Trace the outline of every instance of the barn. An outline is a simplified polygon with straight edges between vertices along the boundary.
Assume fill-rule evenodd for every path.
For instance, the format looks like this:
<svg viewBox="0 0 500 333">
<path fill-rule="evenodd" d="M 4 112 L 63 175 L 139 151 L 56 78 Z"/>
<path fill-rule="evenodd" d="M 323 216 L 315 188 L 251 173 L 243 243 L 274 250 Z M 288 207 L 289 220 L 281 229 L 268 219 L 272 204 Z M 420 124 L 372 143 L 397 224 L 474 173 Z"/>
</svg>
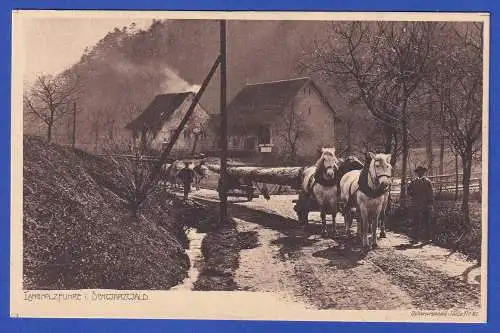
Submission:
<svg viewBox="0 0 500 333">
<path fill-rule="evenodd" d="M 241 89 L 227 107 L 228 125 L 228 147 L 230 156 L 252 156 L 259 160 L 306 161 L 310 161 L 317 157 L 317 148 L 335 146 L 335 128 L 336 116 L 335 111 L 316 83 L 310 77 L 284 80 L 252 84 L 248 84 Z M 212 144 L 212 149 L 217 147 L 220 119 L 217 115 L 210 120 L 210 132 L 215 134 L 214 138 L 205 141 Z M 211 147 L 205 147 L 208 151 Z"/>
<path fill-rule="evenodd" d="M 168 143 L 169 138 L 178 126 L 192 103 L 195 94 L 192 92 L 183 92 L 181 93 L 172 93 L 157 95 L 144 111 L 135 119 L 126 125 L 126 129 L 130 131 L 136 146 L 142 143 L 155 150 L 161 150 L 164 145 Z M 206 127 L 209 119 L 209 115 L 200 104 L 197 104 L 194 111 L 172 150 L 173 152 L 189 154 L 200 151 L 201 146 L 200 142 L 206 137 Z"/>
</svg>

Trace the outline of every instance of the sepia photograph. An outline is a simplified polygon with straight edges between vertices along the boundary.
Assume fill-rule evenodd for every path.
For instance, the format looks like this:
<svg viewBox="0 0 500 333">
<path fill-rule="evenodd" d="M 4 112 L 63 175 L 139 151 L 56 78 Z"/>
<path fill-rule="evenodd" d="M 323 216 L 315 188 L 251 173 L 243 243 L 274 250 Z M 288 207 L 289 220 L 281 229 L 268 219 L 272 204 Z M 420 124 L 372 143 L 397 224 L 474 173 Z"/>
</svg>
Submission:
<svg viewBox="0 0 500 333">
<path fill-rule="evenodd" d="M 487 240 L 489 14 L 469 13 L 358 13 L 39 11 L 13 10 L 12 155 L 12 172 L 11 267 L 11 317 L 162 318 L 350 321 L 486 322 Z"/>
</svg>

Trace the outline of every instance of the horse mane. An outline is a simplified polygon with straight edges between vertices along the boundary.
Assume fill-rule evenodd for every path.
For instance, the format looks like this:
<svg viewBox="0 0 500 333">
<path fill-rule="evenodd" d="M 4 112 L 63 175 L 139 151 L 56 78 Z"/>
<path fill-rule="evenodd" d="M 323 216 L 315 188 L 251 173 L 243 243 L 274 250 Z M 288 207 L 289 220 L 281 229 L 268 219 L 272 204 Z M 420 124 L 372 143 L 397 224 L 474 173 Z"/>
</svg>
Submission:
<svg viewBox="0 0 500 333">
<path fill-rule="evenodd" d="M 378 197 L 386 193 L 386 191 L 381 189 L 382 188 L 373 189 L 369 186 L 368 181 L 368 177 L 371 164 L 372 160 L 374 160 L 370 157 L 366 155 L 366 159 L 358 180 L 359 190 L 368 196 L 374 198 Z"/>
<path fill-rule="evenodd" d="M 324 161 L 324 158 L 323 153 L 318 160 L 314 163 L 314 166 L 317 168 L 323 167 L 324 166 L 322 162 Z"/>
</svg>

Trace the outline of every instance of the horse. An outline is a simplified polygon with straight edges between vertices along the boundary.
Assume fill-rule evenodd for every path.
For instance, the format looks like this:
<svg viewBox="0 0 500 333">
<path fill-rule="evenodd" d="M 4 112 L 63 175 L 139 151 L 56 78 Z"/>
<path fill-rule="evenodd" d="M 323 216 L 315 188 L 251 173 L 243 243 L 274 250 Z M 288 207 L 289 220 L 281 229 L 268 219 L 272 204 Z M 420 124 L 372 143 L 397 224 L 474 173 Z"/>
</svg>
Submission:
<svg viewBox="0 0 500 333">
<path fill-rule="evenodd" d="M 181 181 L 178 177 L 178 175 L 179 171 L 183 169 L 184 165 L 185 164 L 181 161 L 175 160 L 177 161 L 174 161 L 170 164 L 164 164 L 162 167 L 162 178 L 166 189 L 168 183 L 172 184 L 174 188 L 181 187 L 182 187 L 182 185 Z"/>
<path fill-rule="evenodd" d="M 199 190 L 199 186 L 202 180 L 206 178 L 207 178 L 209 169 L 208 168 L 205 164 L 205 161 L 201 161 L 199 164 L 193 167 L 193 171 L 195 172 L 195 185 L 197 190 Z"/>
<path fill-rule="evenodd" d="M 339 161 L 335 154 L 335 148 L 322 148 L 320 157 L 314 165 L 303 169 L 301 176 L 301 190 L 303 199 L 301 202 L 305 207 L 299 208 L 301 216 L 300 220 L 306 219 L 300 222 L 307 222 L 307 218 L 309 210 L 307 206 L 311 200 L 318 205 L 320 212 L 322 224 L 322 235 L 327 237 L 326 215 L 329 209 L 332 215 L 333 225 L 332 227 L 334 235 L 336 233 L 335 226 L 335 218 L 337 210 L 337 183 L 335 180 L 336 173 L 339 168 Z M 300 202 L 300 193 L 299 200 Z"/>
<path fill-rule="evenodd" d="M 367 161 L 364 166 L 363 170 L 354 170 L 347 173 L 343 176 L 340 182 L 341 192 L 341 199 L 347 203 L 344 215 L 345 225 L 346 231 L 350 230 L 353 217 L 352 207 L 356 207 L 358 214 L 358 228 L 357 232 L 361 239 L 363 249 L 371 246 L 368 243 L 368 234 L 371 230 L 371 236 L 372 248 L 377 248 L 377 241 L 376 237 L 377 225 L 380 219 L 381 237 L 385 237 L 385 222 L 383 218 L 388 204 L 388 200 L 390 193 L 390 188 L 392 181 L 392 167 L 390 163 L 391 158 L 391 154 L 383 154 L 381 153 L 375 154 L 369 151 Z"/>
</svg>

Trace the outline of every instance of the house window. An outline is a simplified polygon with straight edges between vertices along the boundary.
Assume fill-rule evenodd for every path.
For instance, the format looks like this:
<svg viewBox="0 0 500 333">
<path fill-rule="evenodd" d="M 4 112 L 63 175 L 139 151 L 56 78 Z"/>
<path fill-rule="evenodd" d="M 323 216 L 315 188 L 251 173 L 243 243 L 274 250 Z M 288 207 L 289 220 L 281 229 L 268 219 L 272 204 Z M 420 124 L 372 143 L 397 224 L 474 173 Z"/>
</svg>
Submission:
<svg viewBox="0 0 500 333">
<path fill-rule="evenodd" d="M 268 126 L 261 126 L 259 129 L 259 144 L 270 144 L 271 142 L 271 134 L 270 127 Z"/>
<path fill-rule="evenodd" d="M 238 148 L 239 144 L 239 142 L 238 137 L 234 136 L 236 137 L 232 137 L 231 140 L 231 147 L 234 148 Z"/>
<path fill-rule="evenodd" d="M 308 107 L 308 114 L 311 115 L 311 107 Z"/>
<path fill-rule="evenodd" d="M 256 142 L 255 137 L 247 137 L 245 140 L 245 144 L 244 148 L 247 150 L 254 150 L 256 147 Z"/>
</svg>

